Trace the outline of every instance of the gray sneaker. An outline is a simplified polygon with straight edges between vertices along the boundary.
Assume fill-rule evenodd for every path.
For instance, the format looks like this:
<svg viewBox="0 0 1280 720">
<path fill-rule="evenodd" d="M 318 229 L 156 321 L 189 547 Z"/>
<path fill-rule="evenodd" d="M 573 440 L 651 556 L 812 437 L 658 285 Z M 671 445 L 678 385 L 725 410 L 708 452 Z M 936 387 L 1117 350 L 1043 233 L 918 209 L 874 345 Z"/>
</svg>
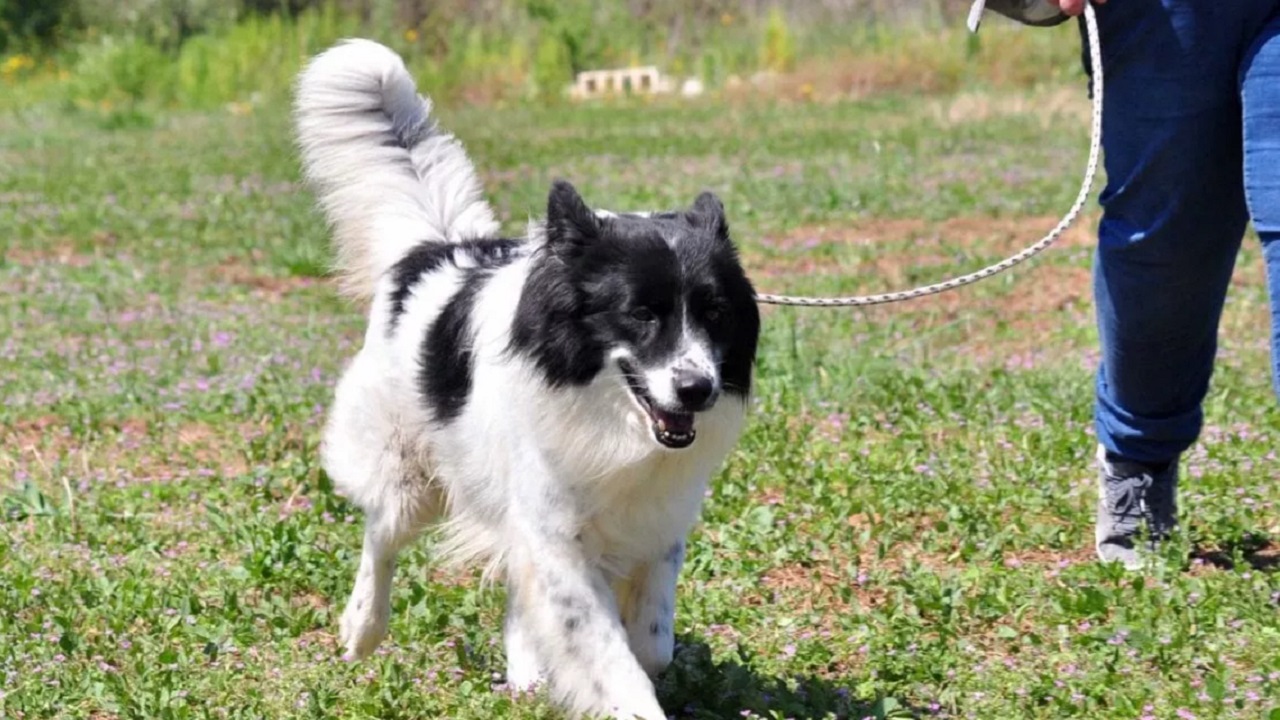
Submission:
<svg viewBox="0 0 1280 720">
<path fill-rule="evenodd" d="M 1120 562 L 1129 570 L 1138 570 L 1145 564 L 1135 543 L 1145 523 L 1149 541 L 1145 549 L 1154 550 L 1157 543 L 1167 537 L 1177 524 L 1177 486 L 1178 464 L 1177 458 L 1162 468 L 1154 468 L 1145 464 L 1107 457 L 1104 447 L 1098 447 L 1099 484 L 1096 523 L 1096 548 L 1099 558 L 1105 562 Z"/>
</svg>

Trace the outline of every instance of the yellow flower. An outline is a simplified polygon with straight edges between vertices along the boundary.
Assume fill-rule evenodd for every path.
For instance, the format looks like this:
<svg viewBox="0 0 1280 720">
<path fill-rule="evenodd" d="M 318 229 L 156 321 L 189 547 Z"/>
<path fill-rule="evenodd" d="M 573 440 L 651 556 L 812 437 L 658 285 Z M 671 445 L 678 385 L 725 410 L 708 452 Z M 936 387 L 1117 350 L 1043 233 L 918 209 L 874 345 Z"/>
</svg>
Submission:
<svg viewBox="0 0 1280 720">
<path fill-rule="evenodd" d="M 411 28 L 404 32 L 404 36 L 405 40 L 412 43 L 417 42 L 419 38 L 419 34 L 417 30 L 413 28 Z"/>
<path fill-rule="evenodd" d="M 720 16 L 720 21 L 723 26 L 728 26 L 733 23 L 735 18 L 731 13 L 725 12 Z"/>
<path fill-rule="evenodd" d="M 0 74 L 7 78 L 11 78 L 15 76 L 19 73 L 31 69 L 35 66 L 35 62 L 33 58 L 24 54 L 19 54 L 8 57 L 0 66 Z"/>
</svg>

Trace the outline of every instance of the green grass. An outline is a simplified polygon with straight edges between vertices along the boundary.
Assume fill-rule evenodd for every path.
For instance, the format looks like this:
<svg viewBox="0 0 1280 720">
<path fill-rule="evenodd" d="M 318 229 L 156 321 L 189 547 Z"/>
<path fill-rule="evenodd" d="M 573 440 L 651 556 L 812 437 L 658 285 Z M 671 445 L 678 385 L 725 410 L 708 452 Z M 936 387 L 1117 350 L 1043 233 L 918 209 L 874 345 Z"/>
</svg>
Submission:
<svg viewBox="0 0 1280 720">
<path fill-rule="evenodd" d="M 362 319 L 322 277 L 328 259 L 324 229 L 299 181 L 284 108 L 271 104 L 250 115 L 157 113 L 152 126 L 105 129 L 97 116 L 36 108 L 0 117 L 0 389 L 0 716 L 16 718 L 556 718 L 541 700 L 514 700 L 499 687 L 501 591 L 480 591 L 474 575 L 433 572 L 427 540 L 405 555 L 397 576 L 391 637 L 377 657 L 355 665 L 339 662 L 333 634 L 358 556 L 360 517 L 333 493 L 317 465 L 316 440 L 333 382 L 361 339 Z M 1091 374 L 1094 355 L 1086 230 L 1027 267 L 944 298 L 867 311 L 768 310 L 759 362 L 759 401 L 741 445 L 715 483 L 679 586 L 677 663 L 659 684 L 665 708 L 680 718 L 970 717 L 989 718 L 1280 718 L 1280 581 L 1273 568 L 1278 521 L 1277 409 L 1268 384 L 1264 290 L 1256 247 L 1247 245 L 1224 323 L 1222 358 L 1206 412 L 1207 433 L 1187 459 L 1185 534 L 1168 549 L 1168 566 L 1138 577 L 1092 563 Z M 938 278 L 988 262 L 1039 237 L 1074 195 L 1085 150 L 1085 101 L 1079 81 L 1032 96 L 890 97 L 833 104 L 713 104 L 449 110 L 442 119 L 466 140 L 498 209 L 514 229 L 541 206 L 552 177 L 570 177 L 594 204 L 621 209 L 688 203 L 703 186 L 721 192 L 753 278 L 766 291 L 863 292 Z"/>
<path fill-rule="evenodd" d="M 959 23 L 886 24 L 854 21 L 790 28 L 779 11 L 765 18 L 726 12 L 722 22 L 695 22 L 676 38 L 667 38 L 661 11 L 637 17 L 620 2 L 603 4 L 576 0 L 543 18 L 530 13 L 526 2 L 507 2 L 505 11 L 485 20 L 430 18 L 413 27 L 389 18 L 364 18 L 340 11 L 332 2 L 291 16 L 249 16 L 229 24 L 216 24 L 175 46 L 119 27 L 85 29 L 56 49 L 46 49 L 37 57 L 21 53 L 0 57 L 0 110 L 22 109 L 37 103 L 56 103 L 98 116 L 111 125 L 140 125 L 173 108 L 248 112 L 279 103 L 288 94 L 304 61 L 343 37 L 360 36 L 378 40 L 398 51 L 417 78 L 440 100 L 483 104 L 560 103 L 575 71 L 654 64 L 677 82 L 695 75 L 716 91 L 761 71 L 796 71 L 770 92 L 797 92 L 801 86 L 820 96 L 854 96 L 885 87 L 948 90 L 980 83 L 1025 87 L 1078 69 L 1078 37 L 1073 25 L 1032 34 L 999 19 L 974 37 Z"/>
</svg>

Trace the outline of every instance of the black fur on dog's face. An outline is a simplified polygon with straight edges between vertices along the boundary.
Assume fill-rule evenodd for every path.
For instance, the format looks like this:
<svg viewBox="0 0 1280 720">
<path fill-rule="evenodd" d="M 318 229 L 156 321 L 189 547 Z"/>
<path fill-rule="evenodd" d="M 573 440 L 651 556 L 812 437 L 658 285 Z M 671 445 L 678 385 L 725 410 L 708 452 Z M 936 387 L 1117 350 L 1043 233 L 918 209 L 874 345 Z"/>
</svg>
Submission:
<svg viewBox="0 0 1280 720">
<path fill-rule="evenodd" d="M 669 448 L 687 448 L 695 439 L 694 414 L 712 408 L 722 392 L 745 398 L 750 388 L 760 322 L 754 291 L 744 273 L 729 235 L 723 205 L 712 193 L 702 193 L 687 210 L 649 215 L 592 212 L 569 182 L 555 182 L 548 198 L 545 249 L 535 260 L 518 308 L 513 335 L 513 349 L 532 357 L 550 385 L 585 385 L 611 365 L 618 368 L 632 395 L 650 419 L 656 441 Z"/>
</svg>

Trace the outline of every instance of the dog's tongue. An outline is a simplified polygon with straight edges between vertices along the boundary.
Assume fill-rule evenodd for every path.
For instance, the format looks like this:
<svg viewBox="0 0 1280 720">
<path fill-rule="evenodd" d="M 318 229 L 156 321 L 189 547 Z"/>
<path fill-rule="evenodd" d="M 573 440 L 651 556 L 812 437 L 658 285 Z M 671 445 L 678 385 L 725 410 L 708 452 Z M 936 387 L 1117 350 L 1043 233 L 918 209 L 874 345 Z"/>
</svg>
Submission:
<svg viewBox="0 0 1280 720">
<path fill-rule="evenodd" d="M 692 413 L 679 413 L 667 412 L 660 410 L 655 410 L 653 413 L 658 429 L 673 433 L 686 434 L 692 432 L 694 423 L 694 417 Z"/>
</svg>

